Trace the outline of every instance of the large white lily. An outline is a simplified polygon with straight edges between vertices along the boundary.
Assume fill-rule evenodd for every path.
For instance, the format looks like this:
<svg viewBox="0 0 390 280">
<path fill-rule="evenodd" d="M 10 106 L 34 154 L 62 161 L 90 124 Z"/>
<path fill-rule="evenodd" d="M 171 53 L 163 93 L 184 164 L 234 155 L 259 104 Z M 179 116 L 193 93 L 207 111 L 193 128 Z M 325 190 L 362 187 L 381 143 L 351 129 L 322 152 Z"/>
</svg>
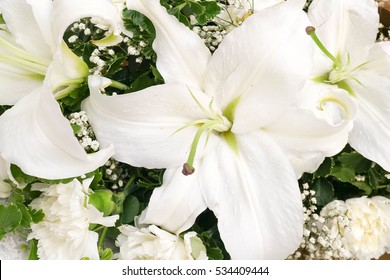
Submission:
<svg viewBox="0 0 390 280">
<path fill-rule="evenodd" d="M 316 44 L 317 48 L 312 77 L 316 88 L 310 92 L 314 94 L 324 88 L 332 88 L 332 90 L 343 90 L 348 99 L 357 103 L 359 111 L 349 138 L 350 145 L 365 157 L 379 163 L 385 170 L 390 170 L 390 152 L 388 148 L 390 144 L 390 127 L 388 119 L 390 108 L 390 43 L 375 43 L 378 27 L 379 19 L 377 7 L 374 0 L 313 0 L 309 10 L 309 16 L 316 31 L 308 30 Z M 338 99 L 338 103 L 346 108 L 350 107 L 343 100 Z"/>
<path fill-rule="evenodd" d="M 107 44 L 120 41 L 119 23 L 120 19 L 117 9 L 108 0 L 1 0 L 0 5 L 0 10 L 6 23 L 7 30 L 0 30 L 0 104 L 16 105 L 0 117 L 0 153 L 8 162 L 19 165 L 24 172 L 36 176 L 52 179 L 57 178 L 74 177 L 93 170 L 102 165 L 112 154 L 112 146 L 97 153 L 88 155 L 78 143 L 68 122 L 63 116 L 53 93 L 59 98 L 85 81 L 88 75 L 88 67 L 83 61 L 68 49 L 62 38 L 67 27 L 80 18 L 92 16 L 104 18 L 112 27 L 112 33 L 102 41 Z"/>
<path fill-rule="evenodd" d="M 303 220 L 301 198 L 294 171 L 281 146 L 273 139 L 265 128 L 278 119 L 295 102 L 310 72 L 312 48 L 303 30 L 308 22 L 306 15 L 301 10 L 305 1 L 290 0 L 255 13 L 240 26 L 229 33 L 212 56 L 200 38 L 163 9 L 157 0 L 132 0 L 127 2 L 127 6 L 144 14 L 153 22 L 156 29 L 156 39 L 153 46 L 157 54 L 157 66 L 166 83 L 131 94 L 110 97 L 100 94 L 107 81 L 97 76 L 90 77 L 91 96 L 83 103 L 99 141 L 104 144 L 113 143 L 116 151 L 115 158 L 132 165 L 150 168 L 166 168 L 163 186 L 154 191 L 147 210 L 141 218 L 142 223 L 157 224 L 171 232 L 179 233 L 189 228 L 200 213 L 208 207 L 213 211 L 218 219 L 218 227 L 227 249 L 233 259 L 283 258 L 295 250 L 301 241 Z"/>
</svg>

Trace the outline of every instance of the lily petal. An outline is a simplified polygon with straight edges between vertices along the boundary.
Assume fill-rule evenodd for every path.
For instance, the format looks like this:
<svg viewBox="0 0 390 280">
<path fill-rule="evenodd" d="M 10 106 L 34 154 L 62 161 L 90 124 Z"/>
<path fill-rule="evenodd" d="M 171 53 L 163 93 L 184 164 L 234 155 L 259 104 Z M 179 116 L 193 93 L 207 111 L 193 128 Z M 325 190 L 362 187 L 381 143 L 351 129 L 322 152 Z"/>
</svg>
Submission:
<svg viewBox="0 0 390 280">
<path fill-rule="evenodd" d="M 310 73 L 313 47 L 310 40 L 304 30 L 309 23 L 306 14 L 301 10 L 305 1 L 297 0 L 290 0 L 284 3 L 260 11 L 251 16 L 239 27 L 230 32 L 224 39 L 213 55 L 204 75 L 205 81 L 205 93 L 215 97 L 216 102 L 225 108 L 239 98 L 238 104 L 234 112 L 234 123 L 232 129 L 233 133 L 243 133 L 263 126 L 271 122 L 287 109 L 298 95 Z"/>
<path fill-rule="evenodd" d="M 113 147 L 108 147 L 93 154 L 87 154 L 78 142 L 69 123 L 63 116 L 59 106 L 47 86 L 42 86 L 21 100 L 12 108 L 6 111 L 0 118 L 0 149 L 1 155 L 6 161 L 16 164 L 27 174 L 49 179 L 58 179 L 79 176 L 92 171 L 101 166 L 108 160 L 113 153 Z"/>
<path fill-rule="evenodd" d="M 374 44 L 370 51 L 368 58 L 369 63 L 362 67 L 362 69 L 368 69 L 375 72 L 380 75 L 384 76 L 390 79 L 390 42 L 379 42 Z"/>
<path fill-rule="evenodd" d="M 7 105 L 13 105 L 21 99 L 27 95 L 33 90 L 39 87 L 42 83 L 43 77 L 39 75 L 34 75 L 30 72 L 21 69 L 4 63 L 0 63 L 0 85 L 1 83 L 0 92 L 0 104 Z"/>
<path fill-rule="evenodd" d="M 390 125 L 389 121 L 390 103 L 388 88 L 390 88 L 390 79 L 371 71 L 360 71 L 356 74 L 356 78 L 365 86 L 355 85 L 356 98 L 359 105 L 359 114 L 354 123 L 354 128 L 351 132 L 349 142 L 353 148 L 367 158 L 377 163 L 390 172 L 390 152 L 388 148 L 390 144 Z"/>
<path fill-rule="evenodd" d="M 301 242 L 303 227 L 303 212 L 300 192 L 294 172 L 284 153 L 280 149 L 277 144 L 264 133 L 260 131 L 237 136 L 238 148 L 238 154 L 233 153 L 229 145 L 222 141 L 215 153 L 204 158 L 201 170 L 199 170 L 202 190 L 207 205 L 214 213 L 218 219 L 218 226 L 223 242 L 232 259 L 283 259 L 296 250 Z"/>
<path fill-rule="evenodd" d="M 47 32 L 48 20 L 50 20 L 50 8 L 52 4 L 51 0 L 4 0 L 0 2 L 0 10 L 6 23 L 7 27 L 15 39 L 18 44 L 35 56 L 46 58 L 50 58 L 53 50 L 49 43 L 51 40 L 51 32 Z"/>
<path fill-rule="evenodd" d="M 358 110 L 358 106 L 354 99 L 344 90 L 339 89 L 335 86 L 319 83 L 307 82 L 297 105 L 288 110 L 280 119 L 264 128 L 282 148 L 288 156 L 299 179 L 304 172 L 314 172 L 326 157 L 333 156 L 342 150 L 348 142 L 348 137 L 353 125 L 353 121 L 356 117 Z"/>
<path fill-rule="evenodd" d="M 180 22 L 173 16 L 168 14 L 165 8 L 161 6 L 159 0 L 132 0 L 127 2 L 127 8 L 131 10 L 135 10 L 147 16 L 152 22 L 156 30 L 156 38 L 153 44 L 153 48 L 157 54 L 157 67 L 164 79 L 166 83 L 173 83 L 177 82 L 192 87 L 201 89 L 203 80 L 202 76 L 209 60 L 211 56 L 210 52 L 203 42 L 201 38 Z"/>
<path fill-rule="evenodd" d="M 341 59 L 346 63 L 349 55 L 352 63 L 352 68 L 365 62 L 369 51 L 376 39 L 379 21 L 378 9 L 374 1 L 370 0 L 363 0 L 359 1 L 349 0 L 329 0 L 325 1 L 319 0 L 314 0 L 310 6 L 308 14 L 313 26 L 317 29 L 317 35 L 328 50 L 333 56 L 342 55 Z M 324 55 L 318 52 L 322 57 Z M 331 63 L 329 59 L 327 63 Z"/>
<path fill-rule="evenodd" d="M 163 182 L 164 182 L 162 186 L 154 190 L 148 205 L 138 220 L 142 224 L 155 224 L 168 231 L 174 233 L 179 234 L 191 227 L 194 223 L 197 216 L 207 208 L 200 189 L 198 181 L 200 176 L 204 175 L 197 171 L 190 176 L 184 176 L 181 171 L 181 167 L 175 169 L 167 169 L 164 174 Z"/>
<path fill-rule="evenodd" d="M 253 0 L 254 11 L 259 11 L 263 9 L 274 5 L 285 1 L 283 0 Z"/>
<path fill-rule="evenodd" d="M 141 91 L 124 95 L 108 96 L 102 95 L 99 89 L 103 86 L 105 80 L 98 76 L 90 76 L 89 83 L 91 96 L 83 102 L 82 107 L 86 112 L 99 142 L 104 145 L 113 144 L 116 152 L 113 158 L 134 166 L 142 166 L 148 168 L 165 168 L 182 166 L 186 162 L 192 141 L 197 131 L 197 127 L 193 125 L 181 130 L 185 125 L 194 120 L 207 118 L 191 96 L 191 92 L 201 104 L 207 107 L 211 99 L 201 92 L 191 91 L 183 85 L 170 85 L 166 84 L 150 87 Z M 211 134 L 205 149 L 212 149 L 216 144 L 218 138 Z M 202 136 L 198 149 L 197 156 L 201 157 L 204 152 L 205 137 Z"/>
</svg>

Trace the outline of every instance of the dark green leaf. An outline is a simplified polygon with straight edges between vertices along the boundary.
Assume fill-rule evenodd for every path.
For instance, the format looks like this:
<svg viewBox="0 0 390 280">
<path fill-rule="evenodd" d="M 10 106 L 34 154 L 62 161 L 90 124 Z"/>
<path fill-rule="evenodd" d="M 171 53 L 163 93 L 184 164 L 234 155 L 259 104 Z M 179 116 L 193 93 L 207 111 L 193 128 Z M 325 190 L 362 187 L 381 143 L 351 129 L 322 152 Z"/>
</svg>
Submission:
<svg viewBox="0 0 390 280">
<path fill-rule="evenodd" d="M 206 8 L 200 4 L 196 2 L 192 1 L 189 2 L 189 7 L 192 14 L 196 15 L 200 15 L 204 13 L 206 10 Z"/>
<path fill-rule="evenodd" d="M 314 185 L 312 185 L 312 189 L 316 192 L 314 196 L 316 198 L 318 207 L 319 206 L 324 206 L 330 202 L 334 199 L 334 190 L 333 186 L 327 179 L 321 178 L 315 181 Z"/>
<path fill-rule="evenodd" d="M 138 215 L 140 210 L 140 204 L 137 198 L 137 197 L 130 195 L 126 197 L 126 198 L 123 205 L 123 211 L 121 217 L 121 222 L 124 224 L 128 224 L 134 221 L 134 217 Z"/>
<path fill-rule="evenodd" d="M 341 163 L 342 166 L 348 168 L 353 169 L 357 173 L 367 172 L 370 168 L 372 162 L 365 158 L 361 155 L 356 152 L 352 152 L 350 153 L 343 153 L 339 156 L 337 158 Z"/>
<path fill-rule="evenodd" d="M 17 206 L 13 204 L 6 206 L 0 204 L 0 240 L 8 233 L 19 227 L 22 220 L 22 214 L 18 206 Z"/>
<path fill-rule="evenodd" d="M 359 182 L 352 182 L 352 184 L 361 190 L 365 192 L 365 195 L 369 195 L 371 194 L 373 190 L 367 182 L 363 182 L 357 181 Z"/>
<path fill-rule="evenodd" d="M 325 158 L 325 159 L 316 171 L 315 170 L 314 176 L 315 178 L 326 177 L 330 174 L 332 169 L 334 165 L 334 162 L 332 158 Z"/>
<path fill-rule="evenodd" d="M 369 170 L 368 175 L 369 180 L 368 178 L 369 183 L 373 189 L 376 189 L 379 185 L 381 183 L 379 183 L 383 178 L 379 172 L 372 168 L 372 169 Z"/>
<path fill-rule="evenodd" d="M 355 177 L 355 171 L 352 169 L 345 167 L 343 167 L 335 166 L 332 170 L 330 175 L 333 176 L 339 180 L 343 182 L 349 182 L 354 181 Z"/>
<path fill-rule="evenodd" d="M 216 247 L 212 248 L 208 248 L 207 251 L 207 255 L 210 260 L 222 260 L 224 259 L 224 255 L 221 249 Z"/>
</svg>

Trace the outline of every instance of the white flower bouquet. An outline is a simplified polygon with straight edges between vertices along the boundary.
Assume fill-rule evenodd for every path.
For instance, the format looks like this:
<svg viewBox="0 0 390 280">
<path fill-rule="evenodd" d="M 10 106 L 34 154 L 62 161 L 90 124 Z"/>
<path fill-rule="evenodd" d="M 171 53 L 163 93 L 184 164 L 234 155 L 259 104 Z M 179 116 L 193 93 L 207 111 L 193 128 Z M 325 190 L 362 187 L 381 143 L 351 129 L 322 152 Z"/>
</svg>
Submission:
<svg viewBox="0 0 390 280">
<path fill-rule="evenodd" d="M 355 0 L 98 0 L 0 0 L 0 259 L 184 259 L 193 260 L 216 259 L 373 259 L 390 252 L 390 182 L 390 48 L 387 20 L 380 21 L 378 6 L 385 12 L 387 1 Z"/>
</svg>

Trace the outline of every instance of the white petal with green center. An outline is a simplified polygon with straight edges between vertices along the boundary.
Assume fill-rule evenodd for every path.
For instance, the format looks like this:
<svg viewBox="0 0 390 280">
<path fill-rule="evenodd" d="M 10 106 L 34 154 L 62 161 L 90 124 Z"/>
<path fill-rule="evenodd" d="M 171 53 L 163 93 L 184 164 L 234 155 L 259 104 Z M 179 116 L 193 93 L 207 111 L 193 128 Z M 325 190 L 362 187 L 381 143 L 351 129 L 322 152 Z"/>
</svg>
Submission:
<svg viewBox="0 0 390 280">
<path fill-rule="evenodd" d="M 84 101 L 82 107 L 87 112 L 91 124 L 101 144 L 106 145 L 112 143 L 115 147 L 115 158 L 131 165 L 152 168 L 180 167 L 187 161 L 192 141 L 199 127 L 195 124 L 185 127 L 194 121 L 201 121 L 209 119 L 195 101 L 187 87 L 180 85 L 164 85 L 154 86 L 138 92 L 114 96 L 106 96 L 101 94 L 99 88 L 103 86 L 104 80 L 97 76 L 91 76 L 89 82 L 91 96 Z M 197 157 L 201 157 L 216 145 L 217 137 L 211 133 L 206 146 L 207 135 L 203 134 L 199 142 Z M 193 96 L 206 108 L 212 100 L 201 92 L 192 91 Z"/>
<path fill-rule="evenodd" d="M 368 71 L 360 71 L 357 76 L 364 86 L 356 84 L 353 88 L 357 92 L 356 99 L 359 105 L 359 113 L 357 118 L 354 123 L 354 128 L 351 133 L 349 142 L 353 148 L 367 158 L 376 162 L 389 172 L 390 170 L 390 152 L 388 147 L 390 147 L 390 124 L 389 120 L 390 104 L 389 92 L 390 86 L 390 79 L 374 72 Z"/>
<path fill-rule="evenodd" d="M 301 11 L 304 1 L 291 0 L 281 4 L 258 12 L 246 19 L 243 25 L 235 29 L 227 35 L 213 55 L 204 75 L 205 83 L 205 92 L 209 95 L 215 97 L 215 102 L 220 104 L 224 108 L 239 99 L 236 105 L 232 132 L 242 133 L 256 129 L 271 122 L 286 110 L 288 106 L 292 103 L 299 93 L 310 73 L 311 63 L 312 43 L 304 31 L 308 23 L 307 15 Z"/>
<path fill-rule="evenodd" d="M 164 174 L 163 185 L 153 191 L 148 207 L 142 214 L 139 220 L 140 223 L 145 224 L 156 224 L 173 233 L 179 234 L 191 227 L 194 223 L 197 216 L 207 208 L 202 195 L 199 185 L 199 181 L 203 174 L 197 171 L 191 176 L 183 176 L 181 168 L 167 169 Z M 199 161 L 194 164 L 199 167 Z"/>
<path fill-rule="evenodd" d="M 156 31 L 156 38 L 153 44 L 153 48 L 157 55 L 157 67 L 164 79 L 166 83 L 172 83 L 177 82 L 194 88 L 202 89 L 203 79 L 203 73 L 211 56 L 210 52 L 203 42 L 201 38 L 187 27 L 181 23 L 173 16 L 169 15 L 165 9 L 160 4 L 159 0 L 129 0 L 127 4 L 128 9 L 137 11 L 147 16 L 154 24 Z"/>
<path fill-rule="evenodd" d="M 358 1 L 354 0 L 314 0 L 310 6 L 308 14 L 313 26 L 317 29 L 317 35 L 329 51 L 336 57 L 341 55 L 341 61 L 345 64 L 349 55 L 352 63 L 351 68 L 367 61 L 368 52 L 375 41 L 378 30 L 379 17 L 375 1 L 369 0 L 362 0 Z"/>
<path fill-rule="evenodd" d="M 223 140 L 214 153 L 204 158 L 199 171 L 200 175 L 200 184 L 206 204 L 214 213 L 218 219 L 218 228 L 225 246 L 232 259 L 283 259 L 296 250 L 301 242 L 303 226 L 303 214 L 301 197 L 295 175 L 286 157 L 277 144 L 264 133 L 260 132 L 254 132 L 249 134 L 237 136 L 237 141 L 239 150 L 238 154 L 234 153 L 229 146 Z"/>
<path fill-rule="evenodd" d="M 112 156 L 113 150 L 111 146 L 103 149 L 96 153 L 88 154 L 83 149 L 74 135 L 71 127 L 67 119 L 63 117 L 61 110 L 58 104 L 55 100 L 48 87 L 42 86 L 21 100 L 13 107 L 5 112 L 0 118 L 0 146 L 1 156 L 9 162 L 17 165 L 27 174 L 49 179 L 58 179 L 79 176 L 92 171 L 101 166 Z"/>
</svg>

